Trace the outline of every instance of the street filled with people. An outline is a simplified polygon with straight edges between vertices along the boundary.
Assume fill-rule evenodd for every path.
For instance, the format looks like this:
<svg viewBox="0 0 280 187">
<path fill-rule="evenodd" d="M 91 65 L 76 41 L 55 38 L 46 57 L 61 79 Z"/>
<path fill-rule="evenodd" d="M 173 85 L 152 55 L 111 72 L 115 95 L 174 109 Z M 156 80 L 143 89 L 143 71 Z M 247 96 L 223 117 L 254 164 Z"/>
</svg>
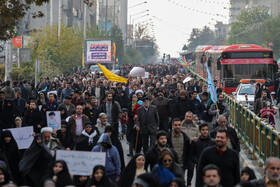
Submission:
<svg viewBox="0 0 280 187">
<path fill-rule="evenodd" d="M 203 80 L 191 75 L 187 69 L 183 69 L 177 65 L 158 65 L 140 65 L 149 73 L 148 77 L 133 77 L 128 74 L 134 66 L 130 65 L 120 65 L 119 75 L 127 78 L 127 83 L 113 82 L 108 80 L 102 72 L 83 69 L 73 72 L 54 77 L 43 77 L 37 85 L 29 80 L 15 81 L 7 81 L 1 84 L 0 99 L 0 127 L 1 131 L 0 142 L 0 186 L 8 185 L 37 187 L 46 186 L 54 186 L 58 187 L 69 186 L 83 187 L 87 186 L 104 187 L 179 187 L 190 186 L 203 187 L 264 186 L 273 187 L 280 186 L 280 159 L 275 157 L 267 158 L 265 165 L 265 172 L 261 179 L 257 179 L 253 168 L 240 166 L 239 153 L 241 149 L 239 137 L 234 128 L 229 126 L 230 109 L 225 101 L 222 89 L 216 83 L 217 101 L 212 100 L 207 85 L 203 85 Z M 76 175 L 72 173 L 66 160 L 56 158 L 59 150 L 72 151 L 80 151 L 105 154 L 105 165 L 96 165 L 91 168 L 91 175 Z M 19 146 L 20 138 L 15 136 L 14 129 L 32 126 L 32 144 L 26 147 Z M 265 107 L 268 92 L 256 83 L 255 106 L 255 113 L 258 114 Z M 191 77 L 188 82 L 184 81 L 187 77 Z M 126 155 L 131 158 L 127 162 Z"/>
</svg>

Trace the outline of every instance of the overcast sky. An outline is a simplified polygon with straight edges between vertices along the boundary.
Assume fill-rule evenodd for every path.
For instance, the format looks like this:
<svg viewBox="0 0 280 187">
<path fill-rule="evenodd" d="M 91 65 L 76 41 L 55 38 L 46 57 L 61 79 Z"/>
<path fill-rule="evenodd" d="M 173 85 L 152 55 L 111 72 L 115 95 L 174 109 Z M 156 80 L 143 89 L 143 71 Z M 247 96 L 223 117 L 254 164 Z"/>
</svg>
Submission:
<svg viewBox="0 0 280 187">
<path fill-rule="evenodd" d="M 192 28 L 201 28 L 206 25 L 214 29 L 214 24 L 218 21 L 223 21 L 224 23 L 228 23 L 229 15 L 229 0 L 128 0 L 128 7 L 132 7 L 128 9 L 128 22 L 129 22 L 130 15 L 135 24 L 139 23 L 148 22 L 154 26 L 149 26 L 152 31 L 153 27 L 154 32 L 150 31 L 152 35 L 154 33 L 160 52 L 160 56 L 164 53 L 169 54 L 174 57 L 178 57 L 181 50 L 184 44 L 187 44 L 187 41 L 192 30 Z M 145 13 L 137 14 L 146 10 L 150 10 Z M 147 3 L 140 4 L 145 1 L 147 1 Z M 145 14 L 150 14 L 146 17 Z"/>
</svg>

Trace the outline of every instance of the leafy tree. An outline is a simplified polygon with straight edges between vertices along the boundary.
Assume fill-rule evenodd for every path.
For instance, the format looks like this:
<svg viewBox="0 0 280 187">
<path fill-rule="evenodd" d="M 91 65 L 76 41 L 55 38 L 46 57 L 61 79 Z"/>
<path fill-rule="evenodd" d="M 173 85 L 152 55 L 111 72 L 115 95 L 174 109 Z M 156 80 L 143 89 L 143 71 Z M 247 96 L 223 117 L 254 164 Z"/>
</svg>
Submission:
<svg viewBox="0 0 280 187">
<path fill-rule="evenodd" d="M 49 0 L 23 0 L 25 1 L 19 0 L 1 0 L 0 7 L 0 40 L 1 40 L 5 41 L 16 36 L 16 33 L 14 29 L 18 24 L 21 18 L 23 18 L 26 14 L 28 12 L 30 13 L 31 4 L 33 4 L 33 3 L 38 6 L 42 6 L 45 3 L 49 2 Z M 39 12 L 31 12 L 33 17 L 35 18 L 44 16 L 42 12 L 38 11 Z M 94 5 L 92 4 L 94 3 L 90 0 L 84 0 L 84 3 L 88 4 L 90 6 Z"/>
<path fill-rule="evenodd" d="M 120 61 L 123 61 L 124 55 L 124 45 L 123 34 L 120 28 L 116 26 L 114 26 L 111 30 L 111 36 L 113 41 L 115 42 L 116 46 L 116 58 L 119 58 Z"/>
<path fill-rule="evenodd" d="M 33 39 L 30 45 L 31 50 L 32 54 L 33 62 L 37 59 L 41 60 L 41 68 L 42 75 L 47 76 L 53 76 L 66 71 L 70 70 L 71 67 L 80 65 L 82 58 L 82 52 L 83 40 L 80 40 L 78 36 L 78 32 L 70 28 L 62 26 L 61 31 L 60 37 L 58 37 L 58 26 L 51 26 L 53 27 L 47 26 L 49 27 L 44 28 L 42 32 L 37 31 L 32 33 L 31 35 Z"/>
<path fill-rule="evenodd" d="M 229 38 L 226 43 L 230 44 L 252 43 L 261 45 L 262 41 L 263 43 L 263 38 L 264 26 L 266 23 L 271 17 L 269 14 L 268 9 L 255 8 L 255 9 L 250 10 L 244 9 L 237 18 L 237 21 L 233 23 L 233 24 L 229 33 Z"/>
<path fill-rule="evenodd" d="M 199 45 L 201 45 L 214 44 L 215 42 L 214 32 L 208 27 L 206 26 L 204 26 L 202 30 L 197 28 L 193 28 L 192 32 L 191 33 L 190 38 L 188 40 L 188 46 L 187 46 L 189 50 L 195 50 L 195 48 Z"/>
<path fill-rule="evenodd" d="M 156 39 L 148 33 L 148 25 L 146 25 L 138 24 L 136 27 L 134 35 L 135 35 L 135 45 L 134 47 L 142 54 L 143 58 L 143 62 L 146 62 L 157 57 L 155 56 L 158 56 L 158 47 L 156 43 Z"/>
<path fill-rule="evenodd" d="M 141 64 L 143 62 L 143 58 L 142 53 L 141 53 L 135 49 L 131 48 L 133 47 L 129 47 L 125 49 L 127 50 L 126 51 L 124 56 L 123 61 L 119 61 L 123 64 Z"/>
<path fill-rule="evenodd" d="M 269 41 L 272 40 L 274 45 L 274 46 L 270 48 L 273 50 L 274 54 L 274 58 L 275 60 L 279 58 L 280 58 L 280 22 L 280 18 L 279 16 L 273 18 L 268 21 L 267 22 L 264 26 L 263 33 L 262 31 L 263 37 L 262 44 L 260 44 L 264 47 L 266 47 Z"/>
</svg>

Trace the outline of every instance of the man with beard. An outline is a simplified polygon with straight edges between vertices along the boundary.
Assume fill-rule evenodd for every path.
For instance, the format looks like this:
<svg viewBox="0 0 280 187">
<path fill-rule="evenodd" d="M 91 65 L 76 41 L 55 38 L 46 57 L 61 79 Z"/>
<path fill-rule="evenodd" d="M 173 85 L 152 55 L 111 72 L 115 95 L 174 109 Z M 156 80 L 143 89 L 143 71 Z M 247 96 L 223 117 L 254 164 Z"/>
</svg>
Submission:
<svg viewBox="0 0 280 187">
<path fill-rule="evenodd" d="M 138 99 L 138 100 L 142 100 L 144 95 L 144 92 L 141 90 L 136 90 L 136 92 L 135 93 Z"/>
<path fill-rule="evenodd" d="M 261 179 L 257 179 L 252 181 L 251 183 L 255 185 L 253 186 L 260 187 L 279 187 L 280 185 L 280 159 L 276 157 L 271 157 L 266 159 L 265 173 L 265 177 Z"/>
<path fill-rule="evenodd" d="M 225 101 L 224 103 L 224 98 L 222 94 L 221 94 L 219 95 L 218 96 L 218 100 L 217 102 L 212 104 L 210 108 L 208 113 L 213 116 L 212 123 L 213 125 L 216 124 L 217 120 L 217 117 L 220 115 L 222 115 L 226 117 L 226 118 L 229 117 L 230 113 L 229 107 L 227 103 Z"/>
<path fill-rule="evenodd" d="M 69 119 L 68 126 L 68 128 L 71 132 L 71 134 L 74 138 L 75 141 L 82 133 L 82 132 L 85 128 L 85 124 L 88 122 L 90 122 L 89 118 L 85 115 L 83 113 L 83 109 L 81 105 L 77 105 L 76 108 L 76 113 L 72 115 Z"/>
<path fill-rule="evenodd" d="M 199 160 L 197 172 L 196 183 L 196 187 L 201 187 L 205 184 L 202 183 L 202 174 L 203 168 L 209 164 L 213 164 L 217 166 L 221 171 L 221 185 L 227 187 L 232 187 L 234 186 L 240 182 L 240 174 L 239 157 L 236 151 L 235 151 L 231 149 L 227 146 L 229 139 L 228 133 L 225 129 L 221 129 L 217 132 L 216 139 L 216 146 L 214 147 L 210 147 L 204 150 Z"/>
<path fill-rule="evenodd" d="M 169 128 L 169 123 L 171 120 L 171 116 L 172 112 L 171 110 L 171 106 L 168 99 L 164 97 L 164 94 L 162 90 L 159 90 L 157 94 L 158 96 L 158 97 L 154 99 L 151 103 L 151 105 L 155 105 L 157 108 L 160 120 L 159 129 L 159 130 L 163 130 L 167 132 L 168 132 Z"/>
<path fill-rule="evenodd" d="M 220 129 L 227 130 L 229 138 L 229 141 L 227 145 L 230 148 L 238 152 L 240 152 L 240 143 L 238 138 L 237 135 L 236 131 L 232 127 L 225 125 L 227 124 L 227 120 L 226 120 L 225 116 L 220 115 L 218 118 L 218 127 L 213 130 L 210 134 L 211 137 L 214 138 L 215 138 L 217 133 Z"/>
<path fill-rule="evenodd" d="M 113 100 L 113 94 L 109 92 L 110 93 L 107 93 L 105 101 L 100 105 L 100 112 L 105 113 L 107 116 L 107 120 L 109 124 L 113 126 L 114 130 L 112 137 L 118 137 L 119 121 L 121 117 L 121 110 L 120 105 L 117 101 Z"/>
<path fill-rule="evenodd" d="M 261 98 L 260 98 L 256 100 L 255 109 L 255 114 L 260 115 L 261 108 L 262 109 L 263 109 L 267 106 L 267 102 L 270 102 L 271 105 L 271 99 L 270 99 L 266 96 L 268 95 L 266 91 L 264 90 L 263 89 L 262 94 Z"/>
<path fill-rule="evenodd" d="M 182 122 L 182 131 L 188 136 L 191 141 L 192 142 L 197 140 L 199 136 L 199 129 L 198 125 L 194 122 L 193 117 L 193 113 L 189 111 L 185 113 L 185 118 Z M 191 186 L 191 183 L 193 175 L 194 169 L 195 164 L 192 162 L 190 160 L 187 167 L 188 171 L 187 176 L 187 180 L 188 186 Z"/>
<path fill-rule="evenodd" d="M 189 160 L 190 152 L 190 140 L 188 136 L 181 130 L 182 126 L 181 121 L 179 118 L 174 118 L 172 124 L 172 131 L 168 133 L 167 140 L 168 145 L 176 151 L 178 158 L 178 163 L 181 168 L 184 173 L 186 169 L 187 169 Z"/>
<path fill-rule="evenodd" d="M 107 121 L 107 115 L 104 113 L 100 113 L 99 116 L 99 120 L 97 120 L 96 128 L 97 128 L 100 135 L 102 135 L 105 131 L 106 126 L 110 126 L 110 125 Z"/>
<path fill-rule="evenodd" d="M 151 147 L 151 149 L 145 154 L 145 158 L 146 162 L 145 163 L 145 167 L 147 170 L 148 166 L 150 166 L 150 170 L 154 169 L 153 168 L 157 163 L 159 157 L 162 151 L 166 149 L 166 148 L 170 149 L 170 150 L 174 156 L 176 162 L 178 161 L 178 157 L 176 151 L 175 153 L 174 149 L 170 148 L 169 147 L 167 144 L 167 134 L 166 132 L 161 130 L 156 135 L 156 140 L 157 144 L 155 146 Z"/>
<path fill-rule="evenodd" d="M 91 101 L 92 100 L 88 99 L 86 101 L 86 107 L 84 113 L 87 117 L 88 115 L 89 120 L 91 121 L 93 125 L 95 125 L 99 114 L 99 111 L 97 107 L 93 107 L 91 103 Z"/>
<path fill-rule="evenodd" d="M 147 97 L 146 96 L 143 100 L 143 104 L 145 104 L 139 108 L 138 111 L 136 126 L 136 130 L 139 131 L 139 129 L 142 137 L 143 153 L 144 151 L 145 154 L 148 149 L 148 147 L 152 147 L 155 145 L 156 139 L 156 134 L 158 130 L 159 126 L 159 117 L 156 106 L 150 105 L 150 99 Z M 150 146 L 149 143 L 149 138 L 150 140 Z"/>
<path fill-rule="evenodd" d="M 39 110 L 37 109 L 37 105 L 36 101 L 32 100 L 31 99 L 29 108 L 26 112 L 24 118 L 24 126 L 33 126 L 34 132 L 36 133 L 40 133 L 41 127 L 42 129 L 41 122 L 42 124 L 41 118 L 41 114 Z"/>
</svg>

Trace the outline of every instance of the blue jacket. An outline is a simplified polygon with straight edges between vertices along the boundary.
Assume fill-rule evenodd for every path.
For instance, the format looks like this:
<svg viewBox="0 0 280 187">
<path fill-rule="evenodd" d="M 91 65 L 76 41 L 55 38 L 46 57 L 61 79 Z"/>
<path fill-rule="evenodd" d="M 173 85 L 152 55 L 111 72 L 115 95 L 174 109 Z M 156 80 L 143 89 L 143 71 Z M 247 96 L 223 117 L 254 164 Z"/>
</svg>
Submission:
<svg viewBox="0 0 280 187">
<path fill-rule="evenodd" d="M 62 91 L 61 98 L 61 102 L 64 102 L 66 96 L 70 96 L 70 95 L 73 91 L 73 90 L 71 87 L 68 91 L 65 87 Z"/>
<path fill-rule="evenodd" d="M 58 107 L 58 103 L 55 101 L 54 100 L 51 104 L 48 100 L 46 103 L 47 109 L 47 111 L 56 111 Z"/>
<path fill-rule="evenodd" d="M 105 134 L 102 134 L 98 141 L 97 145 L 93 148 L 92 152 L 106 152 L 106 160 L 105 165 L 106 175 L 117 175 L 118 177 L 120 176 L 121 168 L 121 164 L 119 155 L 118 151 L 116 147 L 112 145 L 111 139 L 107 133 L 103 133 Z M 100 144 L 103 143 L 108 143 L 110 148 L 106 149 Z"/>
</svg>

